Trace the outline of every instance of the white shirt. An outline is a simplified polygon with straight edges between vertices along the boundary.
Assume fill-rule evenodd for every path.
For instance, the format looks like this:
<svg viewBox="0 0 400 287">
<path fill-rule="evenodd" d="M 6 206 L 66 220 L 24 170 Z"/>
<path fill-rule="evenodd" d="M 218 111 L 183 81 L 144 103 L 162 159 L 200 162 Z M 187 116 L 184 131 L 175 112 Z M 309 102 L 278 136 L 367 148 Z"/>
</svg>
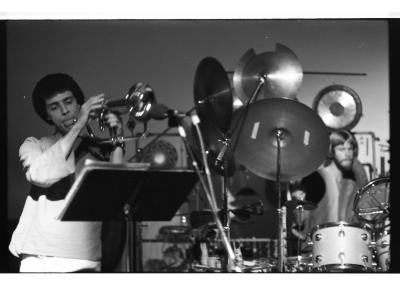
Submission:
<svg viewBox="0 0 400 287">
<path fill-rule="evenodd" d="M 101 257 L 101 222 L 70 222 L 55 220 L 64 204 L 65 197 L 72 183 L 75 170 L 75 157 L 73 151 L 68 159 L 64 158 L 59 140 L 61 135 L 53 135 L 39 139 L 28 137 L 21 146 L 19 153 L 22 164 L 26 173 L 26 178 L 32 185 L 31 191 L 27 198 L 18 224 L 13 234 L 9 247 L 11 253 L 18 257 L 22 254 L 30 254 L 99 261 Z"/>
</svg>

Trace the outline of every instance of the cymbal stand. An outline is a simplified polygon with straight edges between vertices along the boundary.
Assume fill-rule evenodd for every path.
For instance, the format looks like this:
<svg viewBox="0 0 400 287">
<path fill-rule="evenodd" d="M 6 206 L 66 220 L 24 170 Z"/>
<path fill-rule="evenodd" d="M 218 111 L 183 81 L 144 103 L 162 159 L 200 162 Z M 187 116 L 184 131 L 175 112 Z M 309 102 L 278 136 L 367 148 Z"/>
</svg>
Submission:
<svg viewBox="0 0 400 287">
<path fill-rule="evenodd" d="M 241 110 L 236 122 L 231 126 L 233 126 L 233 130 L 228 132 L 227 134 L 229 135 L 233 135 L 235 128 L 239 128 L 239 131 L 235 141 L 233 145 L 232 152 L 232 154 L 235 150 L 239 140 L 241 131 L 243 127 L 245 120 L 246 119 L 250 104 L 256 99 L 259 92 L 262 87 L 265 83 L 266 79 L 266 75 L 260 75 L 259 81 L 257 86 L 253 94 L 247 102 L 244 108 Z"/>
<path fill-rule="evenodd" d="M 297 210 L 298 214 L 299 221 L 298 223 L 300 224 L 296 224 L 299 226 L 299 229 L 302 223 L 303 219 L 303 217 L 302 217 L 304 210 L 304 208 L 302 204 L 298 205 L 294 208 Z M 297 252 L 298 260 L 300 259 L 301 253 L 300 255 L 301 249 L 301 239 L 299 236 L 297 239 Z"/>
<path fill-rule="evenodd" d="M 276 139 L 277 143 L 277 162 L 276 183 L 276 187 L 278 194 L 278 264 L 278 272 L 284 272 L 284 240 L 283 242 L 284 227 L 286 230 L 286 226 L 283 226 L 284 218 L 286 212 L 283 209 L 281 205 L 281 187 L 280 182 L 281 170 L 281 162 L 280 164 L 281 156 L 281 140 L 284 135 L 283 129 L 277 128 L 275 132 Z"/>
<path fill-rule="evenodd" d="M 278 194 L 278 218 L 279 222 L 278 227 L 278 272 L 284 272 L 283 264 L 284 266 L 283 249 L 282 235 L 283 233 L 283 220 L 287 221 L 285 217 L 286 215 L 286 208 L 284 211 L 281 206 L 281 198 L 280 175 L 280 171 L 281 149 L 280 142 L 283 136 L 284 136 L 283 131 L 278 127 L 275 132 L 276 139 L 277 143 L 277 165 L 276 182 Z M 234 127 L 240 126 L 239 133 L 234 144 L 232 153 L 236 148 L 237 144 L 240 137 L 240 133 L 247 115 L 248 110 L 249 106 L 256 98 L 260 90 L 265 83 L 267 79 L 267 74 L 260 74 L 258 84 L 253 94 L 247 103 L 242 113 L 244 113 L 244 116 L 240 125 L 235 124 Z M 241 113 L 238 118 L 238 121 L 240 121 L 243 115 Z"/>
</svg>

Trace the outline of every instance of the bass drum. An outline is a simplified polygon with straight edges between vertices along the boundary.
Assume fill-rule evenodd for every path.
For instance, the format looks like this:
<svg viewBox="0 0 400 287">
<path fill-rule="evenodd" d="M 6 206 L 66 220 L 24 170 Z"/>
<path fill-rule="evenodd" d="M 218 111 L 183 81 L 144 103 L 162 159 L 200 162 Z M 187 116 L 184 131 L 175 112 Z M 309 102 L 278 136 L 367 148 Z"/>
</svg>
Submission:
<svg viewBox="0 0 400 287">
<path fill-rule="evenodd" d="M 358 191 L 356 195 L 353 208 L 355 212 L 361 221 L 367 222 L 375 224 L 379 223 L 383 223 L 389 212 L 389 205 L 390 183 L 390 179 L 387 177 L 383 177 L 371 181 Z"/>
</svg>

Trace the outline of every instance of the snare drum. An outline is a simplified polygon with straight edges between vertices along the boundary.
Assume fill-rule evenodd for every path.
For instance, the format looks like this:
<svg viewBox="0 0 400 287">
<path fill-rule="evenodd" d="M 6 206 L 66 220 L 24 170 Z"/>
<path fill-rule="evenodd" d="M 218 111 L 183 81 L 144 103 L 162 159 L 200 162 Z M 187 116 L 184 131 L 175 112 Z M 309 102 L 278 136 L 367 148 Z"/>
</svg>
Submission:
<svg viewBox="0 0 400 287">
<path fill-rule="evenodd" d="M 329 223 L 315 226 L 311 232 L 312 248 L 312 262 L 315 271 L 342 272 L 347 271 L 354 272 L 367 271 L 371 270 L 372 264 L 372 253 L 370 249 L 371 235 L 369 228 L 364 225 L 349 224 L 342 221 L 335 223 Z"/>
</svg>

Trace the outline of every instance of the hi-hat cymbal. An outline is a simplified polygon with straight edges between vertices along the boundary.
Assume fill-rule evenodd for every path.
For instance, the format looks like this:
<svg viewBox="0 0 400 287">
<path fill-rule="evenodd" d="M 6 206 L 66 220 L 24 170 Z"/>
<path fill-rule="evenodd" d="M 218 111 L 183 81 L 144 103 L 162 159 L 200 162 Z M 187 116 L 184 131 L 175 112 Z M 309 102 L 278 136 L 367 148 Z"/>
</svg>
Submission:
<svg viewBox="0 0 400 287">
<path fill-rule="evenodd" d="M 312 210 L 316 209 L 317 205 L 314 203 L 310 201 L 303 201 L 295 199 L 293 199 L 286 202 L 285 205 L 292 208 L 295 208 L 299 206 L 302 206 L 304 210 Z"/>
<path fill-rule="evenodd" d="M 303 79 L 303 73 L 302 68 L 298 59 L 294 53 L 290 49 L 283 45 L 277 43 L 275 52 L 266 52 L 256 55 L 252 49 L 248 50 L 241 58 L 235 69 L 233 79 L 233 85 L 238 95 L 244 103 L 248 102 L 253 95 L 260 81 L 264 79 L 265 81 L 258 93 L 257 99 L 278 97 L 279 98 L 286 98 L 295 99 Z"/>
<path fill-rule="evenodd" d="M 277 168 L 277 140 L 276 135 L 278 130 L 280 133 L 280 145 L 281 149 L 280 160 L 280 180 L 287 181 L 301 178 L 316 170 L 323 162 L 327 156 L 329 145 L 329 133 L 327 128 L 319 116 L 309 107 L 295 100 L 280 98 L 262 99 L 249 105 L 246 117 L 241 129 L 237 128 L 233 135 L 234 154 L 237 164 L 243 164 L 248 170 L 261 177 L 272 180 L 276 180 Z"/>
<path fill-rule="evenodd" d="M 207 57 L 201 61 L 196 70 L 194 82 L 194 96 L 196 111 L 202 121 L 208 121 L 222 132 L 225 133 L 228 129 L 231 122 L 233 110 L 233 101 L 229 79 L 225 70 L 221 64 L 215 59 L 211 57 Z"/>
</svg>

